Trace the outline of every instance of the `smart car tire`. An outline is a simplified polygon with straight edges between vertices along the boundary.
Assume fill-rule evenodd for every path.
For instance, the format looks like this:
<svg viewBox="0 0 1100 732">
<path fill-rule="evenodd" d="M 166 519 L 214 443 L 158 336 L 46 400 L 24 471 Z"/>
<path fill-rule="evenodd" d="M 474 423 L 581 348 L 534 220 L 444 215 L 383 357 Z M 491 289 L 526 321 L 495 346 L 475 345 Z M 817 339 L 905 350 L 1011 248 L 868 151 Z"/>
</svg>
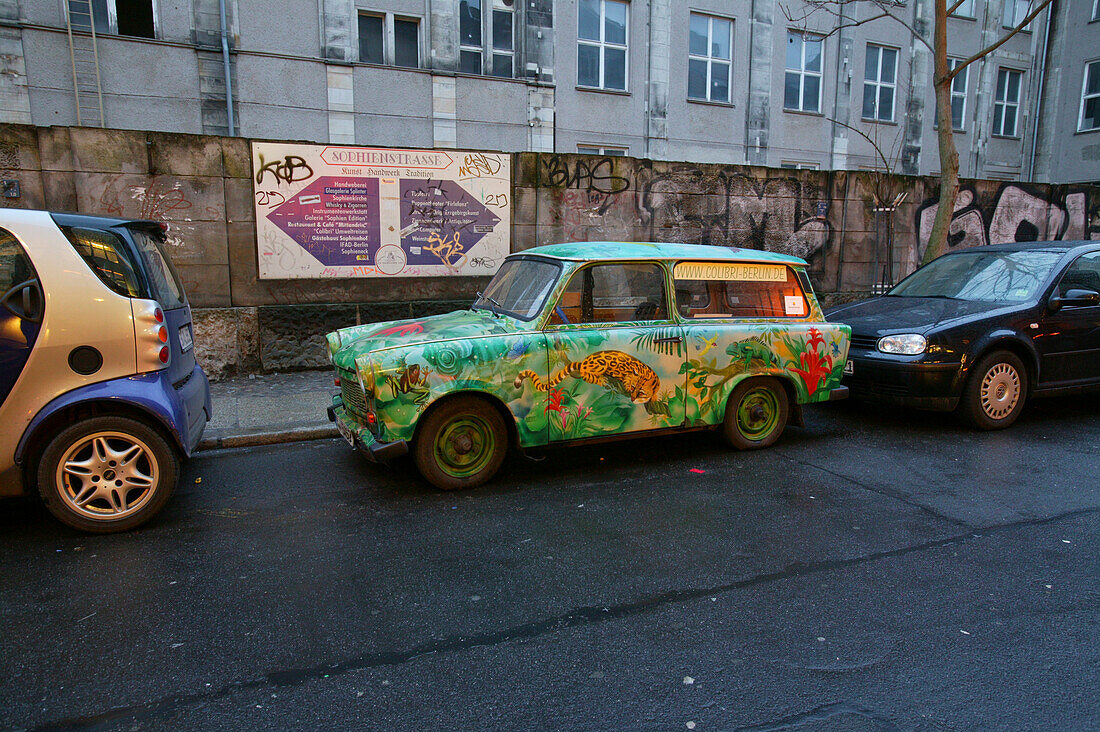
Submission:
<svg viewBox="0 0 1100 732">
<path fill-rule="evenodd" d="M 744 450 L 765 448 L 775 443 L 783 432 L 789 416 L 789 400 L 785 389 L 775 378 L 766 377 L 744 380 L 734 389 L 727 403 L 723 429 L 727 441 L 735 448 Z"/>
<path fill-rule="evenodd" d="M 487 481 L 499 470 L 506 453 L 508 436 L 503 418 L 491 405 L 477 397 L 462 396 L 449 399 L 430 412 L 418 431 L 414 447 L 414 458 L 419 472 L 431 483 L 444 491 L 474 487 Z"/>
<path fill-rule="evenodd" d="M 1028 378 L 1026 368 L 1019 357 L 1009 351 L 996 351 L 985 356 L 972 371 L 967 381 L 957 412 L 965 422 L 979 429 L 990 430 L 1007 428 L 1016 421 L 1023 409 L 1028 389 Z"/>
<path fill-rule="evenodd" d="M 179 463 L 176 453 L 160 433 L 143 422 L 120 416 L 100 416 L 81 421 L 59 432 L 46 446 L 39 464 L 37 479 L 39 492 L 45 504 L 58 520 L 78 530 L 96 533 L 107 533 L 132 529 L 153 517 L 164 505 L 178 482 Z"/>
</svg>

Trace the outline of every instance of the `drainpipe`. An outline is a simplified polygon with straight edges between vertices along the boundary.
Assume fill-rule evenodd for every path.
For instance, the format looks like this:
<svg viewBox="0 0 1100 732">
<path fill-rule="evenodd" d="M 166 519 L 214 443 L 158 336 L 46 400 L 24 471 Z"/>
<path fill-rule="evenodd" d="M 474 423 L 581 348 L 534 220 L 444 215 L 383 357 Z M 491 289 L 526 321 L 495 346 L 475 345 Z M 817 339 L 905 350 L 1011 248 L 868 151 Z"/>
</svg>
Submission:
<svg viewBox="0 0 1100 732">
<path fill-rule="evenodd" d="M 1040 65 L 1037 91 L 1033 117 L 1034 121 L 1028 170 L 1028 182 L 1034 182 L 1034 167 L 1037 149 L 1038 134 L 1045 78 L 1045 73 L 1051 28 L 1056 0 L 1053 0 L 1047 9 L 1046 25 L 1043 44 L 1039 59 Z"/>
<path fill-rule="evenodd" d="M 236 136 L 235 130 L 230 63 L 225 0 L 219 0 L 220 26 L 222 50 L 226 91 L 226 100 L 229 136 Z"/>
</svg>

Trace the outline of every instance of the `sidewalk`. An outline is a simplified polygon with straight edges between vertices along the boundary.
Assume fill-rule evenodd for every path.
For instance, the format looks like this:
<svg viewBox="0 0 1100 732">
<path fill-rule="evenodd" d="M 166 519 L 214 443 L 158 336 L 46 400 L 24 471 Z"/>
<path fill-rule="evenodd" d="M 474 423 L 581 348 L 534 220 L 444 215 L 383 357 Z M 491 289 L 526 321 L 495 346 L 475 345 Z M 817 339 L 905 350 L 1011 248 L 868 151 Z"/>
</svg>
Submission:
<svg viewBox="0 0 1100 732">
<path fill-rule="evenodd" d="M 213 415 L 205 430 L 198 449 L 248 446 L 333 437 L 337 436 L 336 428 L 327 418 L 326 410 L 338 388 L 334 386 L 334 370 L 243 376 L 211 384 Z"/>
</svg>

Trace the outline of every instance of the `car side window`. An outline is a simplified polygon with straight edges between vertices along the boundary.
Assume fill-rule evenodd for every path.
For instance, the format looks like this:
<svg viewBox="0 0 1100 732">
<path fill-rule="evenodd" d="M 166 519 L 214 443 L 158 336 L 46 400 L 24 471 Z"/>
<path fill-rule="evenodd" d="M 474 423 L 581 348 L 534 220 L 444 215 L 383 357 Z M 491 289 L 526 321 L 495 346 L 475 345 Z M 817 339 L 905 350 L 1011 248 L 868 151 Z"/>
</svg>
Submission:
<svg viewBox="0 0 1100 732">
<path fill-rule="evenodd" d="M 71 227 L 63 227 L 62 230 L 76 250 L 102 282 L 118 294 L 129 297 L 140 297 L 142 293 L 141 282 L 126 246 L 116 234 L 106 230 Z"/>
<path fill-rule="evenodd" d="M 575 272 L 551 315 L 549 323 L 553 325 L 589 323 L 664 321 L 669 319 L 663 269 L 658 264 L 644 264 L 609 263 L 590 266 Z"/>
<path fill-rule="evenodd" d="M 17 285 L 36 278 L 36 274 L 30 261 L 16 238 L 8 231 L 0 228 L 0 295 L 4 294 Z"/>
<path fill-rule="evenodd" d="M 1100 292 L 1100 252 L 1093 252 L 1081 256 L 1070 265 L 1058 285 L 1058 293 L 1059 297 L 1065 297 L 1070 289 L 1082 289 Z"/>
<path fill-rule="evenodd" d="M 771 318 L 804 317 L 809 314 L 809 306 L 798 275 L 789 266 L 774 264 L 732 263 L 700 263 L 684 262 L 675 266 L 674 275 L 679 315 L 686 319 L 725 318 Z"/>
</svg>

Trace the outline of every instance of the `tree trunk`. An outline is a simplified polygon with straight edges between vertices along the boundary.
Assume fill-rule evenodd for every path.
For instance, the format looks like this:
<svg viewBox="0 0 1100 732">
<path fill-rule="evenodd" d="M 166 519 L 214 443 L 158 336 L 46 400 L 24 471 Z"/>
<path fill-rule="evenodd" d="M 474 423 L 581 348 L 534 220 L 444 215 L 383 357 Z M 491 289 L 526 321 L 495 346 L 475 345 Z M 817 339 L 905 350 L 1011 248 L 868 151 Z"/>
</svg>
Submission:
<svg viewBox="0 0 1100 732">
<path fill-rule="evenodd" d="M 947 78 L 948 70 L 946 30 L 947 26 L 946 0 L 935 0 L 934 15 L 934 85 L 936 104 L 938 146 L 941 170 L 939 204 L 931 233 L 921 263 L 926 264 L 945 252 L 959 186 L 958 172 L 959 166 L 957 149 L 955 145 L 951 111 L 951 80 Z"/>
</svg>

